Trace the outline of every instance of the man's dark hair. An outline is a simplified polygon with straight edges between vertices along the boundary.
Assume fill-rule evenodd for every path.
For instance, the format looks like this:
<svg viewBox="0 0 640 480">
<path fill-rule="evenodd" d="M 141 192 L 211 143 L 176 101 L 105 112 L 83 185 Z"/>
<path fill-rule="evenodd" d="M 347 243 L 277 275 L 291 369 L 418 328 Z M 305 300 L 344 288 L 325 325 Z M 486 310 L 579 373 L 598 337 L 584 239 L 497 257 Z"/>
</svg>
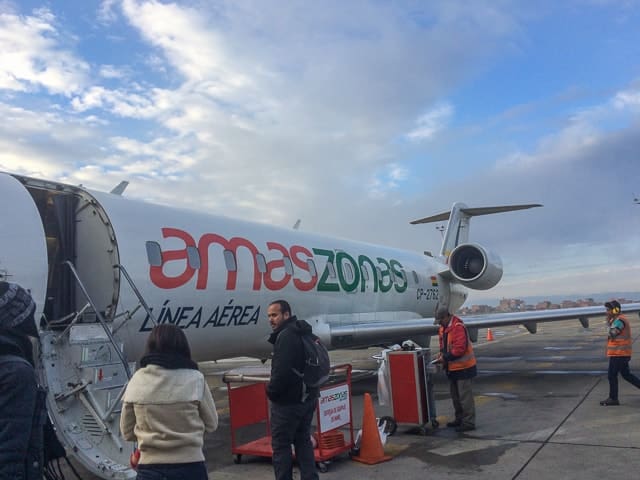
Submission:
<svg viewBox="0 0 640 480">
<path fill-rule="evenodd" d="M 284 315 L 286 313 L 292 314 L 291 309 L 291 308 L 288 302 L 284 300 L 277 300 L 270 303 L 270 305 L 273 305 L 278 304 L 280 307 L 281 313 Z"/>
<path fill-rule="evenodd" d="M 147 340 L 144 355 L 153 354 L 172 354 L 181 356 L 191 360 L 191 353 L 187 338 L 181 328 L 171 324 L 160 324 L 153 327 Z"/>
</svg>

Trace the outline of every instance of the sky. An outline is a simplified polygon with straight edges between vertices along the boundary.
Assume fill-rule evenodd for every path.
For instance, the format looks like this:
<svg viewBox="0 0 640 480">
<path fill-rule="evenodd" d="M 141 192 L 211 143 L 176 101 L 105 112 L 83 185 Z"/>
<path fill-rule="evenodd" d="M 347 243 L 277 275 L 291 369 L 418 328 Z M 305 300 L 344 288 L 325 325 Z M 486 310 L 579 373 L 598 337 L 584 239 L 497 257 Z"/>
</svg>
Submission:
<svg viewBox="0 0 640 480">
<path fill-rule="evenodd" d="M 504 280 L 490 291 L 471 293 L 471 303 L 501 297 L 565 294 L 572 298 L 591 293 L 640 291 L 640 205 L 633 202 L 640 193 L 640 0 L 490 1 L 275 0 L 183 1 L 104 0 L 68 1 L 0 0 L 0 170 L 60 181 L 108 191 L 122 180 L 130 181 L 126 196 L 288 227 L 300 219 L 303 230 L 418 251 L 440 251 L 441 234 L 433 224 L 410 226 L 409 221 L 448 210 L 456 200 L 473 207 L 539 202 L 545 207 L 472 219 L 471 239 L 503 257 Z"/>
</svg>

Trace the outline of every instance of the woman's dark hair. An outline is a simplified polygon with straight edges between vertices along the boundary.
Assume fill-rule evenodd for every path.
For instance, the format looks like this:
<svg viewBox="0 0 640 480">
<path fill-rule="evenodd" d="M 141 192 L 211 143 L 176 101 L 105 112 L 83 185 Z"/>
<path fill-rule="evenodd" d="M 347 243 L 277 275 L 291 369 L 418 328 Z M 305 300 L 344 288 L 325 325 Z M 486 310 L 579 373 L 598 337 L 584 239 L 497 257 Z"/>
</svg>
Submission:
<svg viewBox="0 0 640 480">
<path fill-rule="evenodd" d="M 187 338 L 181 328 L 171 324 L 160 324 L 153 327 L 147 340 L 144 355 L 153 354 L 172 354 L 181 356 L 191 360 L 191 352 Z"/>
</svg>

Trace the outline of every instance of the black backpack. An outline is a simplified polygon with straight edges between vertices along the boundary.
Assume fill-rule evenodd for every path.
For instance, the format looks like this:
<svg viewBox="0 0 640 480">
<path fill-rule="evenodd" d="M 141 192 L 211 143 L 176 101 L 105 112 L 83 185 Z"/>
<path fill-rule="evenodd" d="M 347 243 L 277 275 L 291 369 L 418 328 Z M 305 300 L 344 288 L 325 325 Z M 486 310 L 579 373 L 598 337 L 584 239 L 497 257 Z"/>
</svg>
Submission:
<svg viewBox="0 0 640 480">
<path fill-rule="evenodd" d="M 318 337 L 311 333 L 305 333 L 300 335 L 301 340 L 304 348 L 305 362 L 304 368 L 302 372 L 294 368 L 291 369 L 303 380 L 303 390 L 302 401 L 305 401 L 308 396 L 308 390 L 313 389 L 317 389 L 325 383 L 329 378 L 331 364 L 328 352 L 326 348 Z"/>
</svg>

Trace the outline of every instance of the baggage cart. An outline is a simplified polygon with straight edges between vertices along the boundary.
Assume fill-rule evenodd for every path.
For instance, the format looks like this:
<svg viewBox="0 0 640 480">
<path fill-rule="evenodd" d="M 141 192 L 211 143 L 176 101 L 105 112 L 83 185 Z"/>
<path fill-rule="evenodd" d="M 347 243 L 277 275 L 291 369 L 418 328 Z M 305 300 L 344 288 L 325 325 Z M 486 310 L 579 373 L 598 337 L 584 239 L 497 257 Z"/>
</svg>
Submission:
<svg viewBox="0 0 640 480">
<path fill-rule="evenodd" d="M 223 380 L 227 385 L 229 404 L 231 436 L 231 447 L 235 463 L 240 463 L 243 455 L 247 455 L 272 458 L 271 436 L 269 412 L 269 401 L 265 391 L 269 378 L 269 372 L 266 368 L 256 369 L 233 370 L 225 373 Z M 315 442 L 314 455 L 318 469 L 322 472 L 326 472 L 330 460 L 342 453 L 351 451 L 354 445 L 351 393 L 351 364 L 332 365 L 329 381 L 321 387 L 315 415 L 315 431 L 313 435 Z"/>
<path fill-rule="evenodd" d="M 387 355 L 389 378 L 390 395 L 394 421 L 398 424 L 416 427 L 421 434 L 428 433 L 427 426 L 430 422 L 433 428 L 437 428 L 435 401 L 430 370 L 430 348 L 421 348 L 423 349 L 391 351 Z"/>
</svg>

